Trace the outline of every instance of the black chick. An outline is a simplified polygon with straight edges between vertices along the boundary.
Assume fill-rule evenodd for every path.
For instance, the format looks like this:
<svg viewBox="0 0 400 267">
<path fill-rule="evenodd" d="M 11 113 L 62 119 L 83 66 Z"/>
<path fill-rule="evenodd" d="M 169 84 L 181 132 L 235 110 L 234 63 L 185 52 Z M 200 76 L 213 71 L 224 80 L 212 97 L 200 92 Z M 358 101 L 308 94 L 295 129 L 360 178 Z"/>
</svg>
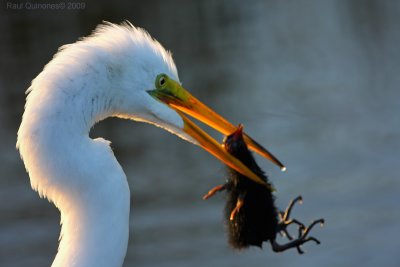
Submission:
<svg viewBox="0 0 400 267">
<path fill-rule="evenodd" d="M 271 191 L 273 187 L 268 180 L 266 175 L 257 164 L 252 154 L 248 149 L 242 134 L 243 126 L 239 125 L 238 129 L 233 133 L 225 138 L 223 143 L 226 150 L 238 159 L 256 174 L 266 182 L 266 186 L 256 183 L 233 169 L 228 168 L 228 176 L 227 183 L 213 188 L 202 198 L 207 199 L 213 195 L 218 191 L 226 190 L 228 192 L 225 210 L 226 222 L 228 230 L 229 242 L 234 249 L 242 249 L 251 246 L 255 246 L 262 247 L 263 241 L 270 241 L 273 251 L 279 252 L 296 247 L 299 253 L 303 253 L 300 246 L 309 241 L 313 241 L 320 245 L 320 241 L 313 237 L 308 237 L 308 233 L 314 225 L 319 223 L 323 224 L 324 220 L 320 219 L 312 222 L 307 228 L 299 220 L 289 218 L 291 210 L 295 203 L 302 200 L 300 196 L 293 200 L 289 205 L 285 212 L 278 211 L 274 203 L 275 199 Z M 293 223 L 297 224 L 299 228 L 298 238 L 294 240 L 287 230 L 287 226 Z M 283 245 L 278 244 L 276 241 L 277 232 L 287 236 L 291 241 Z"/>
</svg>

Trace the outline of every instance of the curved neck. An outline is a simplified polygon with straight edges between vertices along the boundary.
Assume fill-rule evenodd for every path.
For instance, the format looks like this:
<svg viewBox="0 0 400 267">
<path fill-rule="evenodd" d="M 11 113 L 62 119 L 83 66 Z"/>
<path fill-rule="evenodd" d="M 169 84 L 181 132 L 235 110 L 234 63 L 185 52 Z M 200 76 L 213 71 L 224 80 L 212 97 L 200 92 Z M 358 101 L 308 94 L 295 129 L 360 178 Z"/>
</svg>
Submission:
<svg viewBox="0 0 400 267">
<path fill-rule="evenodd" d="M 102 174 L 98 176 L 98 182 L 84 189 L 80 188 L 81 192 L 74 194 L 67 195 L 58 205 L 61 215 L 62 230 L 61 228 L 59 249 L 52 266 L 62 267 L 71 266 L 75 267 L 96 266 L 122 266 L 127 249 L 129 232 L 129 209 L 130 197 L 129 188 L 121 170 L 119 174 L 115 173 L 117 169 L 113 171 L 102 169 Z M 114 167 L 111 165 L 106 167 Z"/>
<path fill-rule="evenodd" d="M 114 156 L 108 142 L 102 139 L 89 139 L 89 131 L 95 122 L 112 115 L 113 100 L 105 93 L 107 84 L 100 85 L 96 88 L 77 88 L 74 83 L 80 76 L 75 76 L 66 85 L 70 88 L 56 87 L 38 88 L 32 91 L 28 98 L 24 115 L 18 135 L 18 146 L 26 167 L 29 173 L 32 187 L 55 204 L 60 211 L 62 227 L 60 237 L 59 251 L 52 266 L 122 266 L 128 244 L 129 228 L 130 192 L 124 173 Z"/>
</svg>

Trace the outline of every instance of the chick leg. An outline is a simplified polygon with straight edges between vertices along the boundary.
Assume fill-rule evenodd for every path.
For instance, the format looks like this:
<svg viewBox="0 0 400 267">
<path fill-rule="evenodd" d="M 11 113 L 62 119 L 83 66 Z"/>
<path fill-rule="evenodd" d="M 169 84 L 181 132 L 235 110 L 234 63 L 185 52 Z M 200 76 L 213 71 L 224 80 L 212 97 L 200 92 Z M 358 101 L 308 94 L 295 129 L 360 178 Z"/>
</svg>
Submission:
<svg viewBox="0 0 400 267">
<path fill-rule="evenodd" d="M 221 184 L 223 185 L 219 185 L 214 187 L 210 190 L 209 191 L 206 195 L 203 196 L 203 200 L 206 200 L 211 197 L 215 194 L 220 191 L 222 191 L 226 189 L 226 184 Z"/>
<path fill-rule="evenodd" d="M 230 221 L 233 221 L 235 217 L 235 216 L 240 210 L 244 204 L 244 202 L 245 194 L 240 194 L 238 197 L 237 202 L 235 207 L 232 211 L 230 215 Z"/>
</svg>

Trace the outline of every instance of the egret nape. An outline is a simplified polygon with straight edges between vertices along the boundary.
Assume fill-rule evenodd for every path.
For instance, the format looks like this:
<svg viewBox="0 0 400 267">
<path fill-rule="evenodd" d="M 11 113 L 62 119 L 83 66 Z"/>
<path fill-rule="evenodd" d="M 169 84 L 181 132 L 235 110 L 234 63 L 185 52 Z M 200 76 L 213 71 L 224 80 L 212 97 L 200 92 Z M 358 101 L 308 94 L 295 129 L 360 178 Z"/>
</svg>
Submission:
<svg viewBox="0 0 400 267">
<path fill-rule="evenodd" d="M 53 58 L 33 81 L 27 92 L 25 108 L 17 139 L 17 146 L 30 178 L 31 186 L 41 197 L 45 197 L 59 209 L 61 218 L 61 227 L 59 247 L 52 266 L 108 266 L 122 266 L 127 249 L 129 230 L 130 192 L 125 174 L 115 157 L 108 141 L 101 138 L 91 139 L 88 134 L 93 125 L 109 116 L 149 123 L 162 128 L 196 145 L 200 146 L 227 165 L 258 183 L 266 185 L 261 178 L 224 149 L 221 145 L 192 122 L 188 116 L 198 119 L 226 136 L 237 128 L 198 100 L 181 86 L 175 64 L 170 53 L 166 50 L 143 29 L 137 28 L 127 21 L 119 25 L 105 22 L 96 28 L 92 34 L 72 44 L 62 46 Z M 283 165 L 270 153 L 245 133 L 244 138 L 246 143 L 250 148 L 284 169 Z"/>
</svg>

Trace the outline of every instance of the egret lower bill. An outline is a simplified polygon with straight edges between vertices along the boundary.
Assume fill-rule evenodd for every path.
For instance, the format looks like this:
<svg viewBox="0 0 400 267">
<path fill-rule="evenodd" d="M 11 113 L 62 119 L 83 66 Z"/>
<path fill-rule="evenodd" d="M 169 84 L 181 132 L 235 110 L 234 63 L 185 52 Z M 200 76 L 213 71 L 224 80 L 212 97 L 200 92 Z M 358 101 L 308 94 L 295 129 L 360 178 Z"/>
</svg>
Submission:
<svg viewBox="0 0 400 267">
<path fill-rule="evenodd" d="M 263 180 L 240 161 L 225 151 L 225 149 L 214 139 L 192 122 L 185 114 L 197 119 L 223 134 L 227 135 L 235 131 L 237 127 L 232 124 L 197 99 L 186 90 L 177 82 L 169 77 L 165 74 L 161 74 L 156 77 L 155 85 L 156 89 L 147 91 L 151 96 L 177 111 L 182 118 L 184 123 L 184 131 L 198 142 L 201 147 L 219 159 L 227 165 L 246 176 L 252 180 L 260 184 L 267 185 Z M 251 138 L 251 137 L 244 133 L 244 140 L 248 147 L 274 163 L 280 167 L 283 172 L 287 168 L 271 153 L 266 149 Z"/>
</svg>

